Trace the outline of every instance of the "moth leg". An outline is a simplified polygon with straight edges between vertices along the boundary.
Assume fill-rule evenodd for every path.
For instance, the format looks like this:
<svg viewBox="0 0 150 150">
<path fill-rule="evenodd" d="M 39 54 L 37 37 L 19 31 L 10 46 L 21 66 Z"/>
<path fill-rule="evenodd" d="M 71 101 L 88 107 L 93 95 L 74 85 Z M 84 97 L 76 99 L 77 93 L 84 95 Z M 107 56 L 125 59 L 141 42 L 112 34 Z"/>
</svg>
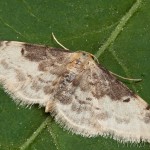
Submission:
<svg viewBox="0 0 150 150">
<path fill-rule="evenodd" d="M 55 102 L 51 100 L 50 100 L 46 103 L 45 110 L 46 113 L 51 112 L 53 111 L 55 106 Z"/>
</svg>

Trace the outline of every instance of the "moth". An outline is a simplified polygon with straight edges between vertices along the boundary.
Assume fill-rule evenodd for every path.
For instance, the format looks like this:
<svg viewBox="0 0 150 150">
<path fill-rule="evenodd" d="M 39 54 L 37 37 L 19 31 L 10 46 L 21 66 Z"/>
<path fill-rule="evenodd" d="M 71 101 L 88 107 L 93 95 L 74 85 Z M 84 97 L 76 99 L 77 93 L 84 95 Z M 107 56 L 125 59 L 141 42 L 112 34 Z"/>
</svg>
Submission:
<svg viewBox="0 0 150 150">
<path fill-rule="evenodd" d="M 86 137 L 105 136 L 111 136 L 115 139 L 121 141 L 139 142 L 141 141 L 150 142 L 150 105 L 132 91 L 121 82 L 116 79 L 116 77 L 94 60 L 92 54 L 85 52 L 77 51 L 79 52 L 73 52 L 63 49 L 54 48 L 45 46 L 11 41 L 0 41 L 0 81 L 7 93 L 11 95 L 15 102 L 25 105 L 39 104 L 41 107 L 45 107 L 45 112 L 49 112 L 55 119 L 55 120 L 65 128 L 75 133 Z"/>
</svg>

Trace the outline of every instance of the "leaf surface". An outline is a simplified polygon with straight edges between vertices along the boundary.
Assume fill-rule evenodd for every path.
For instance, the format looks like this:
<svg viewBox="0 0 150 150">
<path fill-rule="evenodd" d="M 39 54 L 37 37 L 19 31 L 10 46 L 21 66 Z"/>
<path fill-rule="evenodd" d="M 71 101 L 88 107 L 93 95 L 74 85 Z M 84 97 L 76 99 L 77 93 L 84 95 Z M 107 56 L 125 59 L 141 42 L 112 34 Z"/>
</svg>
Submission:
<svg viewBox="0 0 150 150">
<path fill-rule="evenodd" d="M 150 66 L 149 68 L 150 60 L 150 12 L 150 2 L 147 0 L 115 0 L 111 1 L 107 0 L 86 0 L 81 1 L 67 0 L 59 0 L 55 1 L 43 0 L 15 0 L 11 1 L 7 0 L 0 0 L 0 40 L 21 41 L 32 43 L 49 45 L 55 47 L 59 47 L 51 38 L 51 33 L 53 32 L 62 44 L 73 51 L 82 50 L 90 52 L 99 56 L 99 61 L 109 70 L 120 75 L 132 78 L 142 78 L 143 82 L 135 83 L 125 82 L 129 87 L 140 95 L 146 101 L 150 104 L 150 94 L 149 90 L 150 84 Z M 38 105 L 30 107 L 31 109 L 16 105 L 1 87 L 0 92 L 0 150 L 7 150 L 26 149 L 31 150 L 35 149 L 40 150 L 78 150 L 101 150 L 99 149 L 108 150 L 135 150 L 139 149 L 146 150 L 150 149 L 150 144 L 147 143 L 133 144 L 128 143 L 124 144 L 118 142 L 110 138 L 99 137 L 93 138 L 85 138 L 78 135 L 73 135 L 56 124 L 49 114 L 44 114 L 44 108 L 39 108 Z"/>
</svg>

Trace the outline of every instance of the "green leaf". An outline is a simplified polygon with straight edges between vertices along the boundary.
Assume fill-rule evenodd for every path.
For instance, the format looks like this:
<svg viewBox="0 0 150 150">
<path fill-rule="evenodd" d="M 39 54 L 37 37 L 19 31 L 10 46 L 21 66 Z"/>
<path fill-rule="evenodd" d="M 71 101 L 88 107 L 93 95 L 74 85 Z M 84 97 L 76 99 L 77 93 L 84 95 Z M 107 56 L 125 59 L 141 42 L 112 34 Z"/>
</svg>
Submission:
<svg viewBox="0 0 150 150">
<path fill-rule="evenodd" d="M 137 83 L 126 83 L 129 87 L 140 95 L 146 101 L 150 104 L 150 95 L 149 91 L 150 81 L 150 66 L 149 68 L 150 61 L 149 57 L 150 53 L 150 1 L 146 0 L 115 0 L 111 1 L 107 0 L 84 0 L 80 1 L 68 0 L 59 0 L 55 1 L 45 0 L 12 0 L 0 0 L 0 40 L 21 41 L 33 43 L 50 45 L 54 47 L 59 47 L 51 38 L 51 33 L 54 32 L 59 41 L 68 48 L 74 51 L 78 50 L 82 50 L 90 52 L 98 56 L 101 63 L 108 69 L 120 75 L 132 78 L 142 78 L 144 81 Z M 25 149 L 50 150 L 101 150 L 99 149 L 108 150 L 134 150 L 139 149 L 146 150 L 150 149 L 150 144 L 147 143 L 133 144 L 128 143 L 124 144 L 118 142 L 110 138 L 97 137 L 95 138 L 85 138 L 78 135 L 73 135 L 56 124 L 49 114 L 44 114 L 44 108 L 40 108 L 37 106 L 32 106 L 31 109 L 16 105 L 14 101 L 0 88 L 0 150 L 7 150 Z"/>
</svg>

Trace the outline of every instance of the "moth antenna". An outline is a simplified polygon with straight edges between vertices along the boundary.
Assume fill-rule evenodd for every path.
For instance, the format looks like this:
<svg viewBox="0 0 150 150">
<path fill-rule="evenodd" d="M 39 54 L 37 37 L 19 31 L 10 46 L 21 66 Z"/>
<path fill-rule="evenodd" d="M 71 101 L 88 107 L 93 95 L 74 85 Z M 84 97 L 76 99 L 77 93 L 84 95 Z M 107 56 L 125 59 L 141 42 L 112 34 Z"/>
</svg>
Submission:
<svg viewBox="0 0 150 150">
<path fill-rule="evenodd" d="M 52 36 L 56 43 L 64 49 L 66 50 L 70 50 L 67 48 L 58 41 L 53 32 L 52 31 Z M 99 65 L 99 63 L 98 58 L 94 55 L 88 52 L 85 53 L 89 53 L 94 59 L 95 60 L 96 60 Z"/>
<path fill-rule="evenodd" d="M 56 43 L 61 47 L 66 50 L 70 50 L 64 46 L 58 41 L 53 32 L 52 31 L 52 36 Z"/>
<path fill-rule="evenodd" d="M 141 79 L 133 79 L 124 77 L 114 73 L 110 71 L 109 72 L 117 77 L 122 78 L 122 79 L 131 81 L 138 82 L 143 80 Z"/>
</svg>

